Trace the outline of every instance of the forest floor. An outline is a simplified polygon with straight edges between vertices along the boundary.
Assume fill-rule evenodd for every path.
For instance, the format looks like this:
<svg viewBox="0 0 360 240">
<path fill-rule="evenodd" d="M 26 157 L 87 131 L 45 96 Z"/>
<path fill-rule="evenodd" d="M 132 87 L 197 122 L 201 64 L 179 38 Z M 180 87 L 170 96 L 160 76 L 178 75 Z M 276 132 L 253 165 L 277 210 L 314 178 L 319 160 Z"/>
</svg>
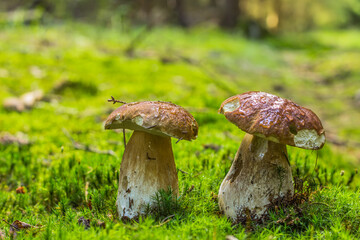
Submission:
<svg viewBox="0 0 360 240">
<path fill-rule="evenodd" d="M 16 235 L 18 239 L 27 238 L 54 239 L 223 239 L 230 234 L 237 238 L 266 239 L 283 238 L 306 239 L 312 238 L 343 239 L 360 238 L 360 177 L 357 169 L 360 163 L 360 31 L 353 30 L 335 31 L 319 31 L 258 40 L 245 39 L 240 33 L 223 32 L 210 28 L 196 28 L 188 30 L 168 28 L 121 30 L 99 28 L 81 24 L 71 23 L 57 26 L 0 26 L 0 101 L 35 90 L 41 90 L 45 96 L 30 109 L 20 112 L 0 109 L 0 221 L 0 239 Z M 221 103 L 230 96 L 252 90 L 269 92 L 291 100 L 314 111 L 321 119 L 326 131 L 328 141 L 322 150 L 316 151 L 288 147 L 289 157 L 295 179 L 305 183 L 296 190 L 305 199 L 293 207 L 276 207 L 271 213 L 269 219 L 260 224 L 248 221 L 244 224 L 233 225 L 218 209 L 217 195 L 220 185 L 231 165 L 244 133 L 216 112 Z M 118 219 L 115 204 L 121 159 L 124 149 L 121 131 L 104 131 L 104 119 L 118 106 L 107 102 L 111 96 L 126 102 L 149 100 L 170 101 L 184 107 L 192 113 L 199 125 L 199 135 L 195 141 L 173 141 L 174 156 L 178 172 L 180 197 L 175 200 L 165 194 L 159 195 L 155 205 L 159 208 L 154 214 L 141 218 L 138 222 L 124 223 Z M 17 229 L 15 219 L 31 225 L 28 229 Z M 78 225 L 80 217 L 90 220 L 88 229 L 86 221 Z M 131 131 L 126 131 L 126 138 L 130 139 Z"/>
</svg>

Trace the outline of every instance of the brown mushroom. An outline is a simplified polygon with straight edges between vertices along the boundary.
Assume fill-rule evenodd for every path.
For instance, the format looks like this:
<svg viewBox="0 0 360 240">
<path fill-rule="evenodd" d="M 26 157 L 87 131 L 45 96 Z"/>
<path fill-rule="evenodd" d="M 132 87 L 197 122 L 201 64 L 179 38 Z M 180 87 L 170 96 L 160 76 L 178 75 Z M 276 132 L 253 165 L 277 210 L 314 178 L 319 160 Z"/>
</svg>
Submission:
<svg viewBox="0 0 360 240">
<path fill-rule="evenodd" d="M 223 102 L 219 110 L 231 122 L 247 133 L 244 138 L 228 173 L 223 181 L 219 190 L 219 207 L 233 221 L 250 213 L 257 219 L 267 213 L 267 207 L 272 200 L 294 194 L 292 175 L 287 153 L 286 145 L 315 150 L 322 148 L 325 142 L 325 132 L 319 119 L 311 110 L 299 106 L 291 101 L 263 92 L 248 92 L 231 97 Z"/>
<path fill-rule="evenodd" d="M 105 129 L 116 129 L 121 128 L 134 130 L 134 131 L 125 149 L 121 164 L 117 202 L 118 213 L 121 219 L 133 219 L 144 213 L 146 205 L 151 204 L 152 198 L 160 189 L 167 190 L 170 186 L 176 196 L 178 193 L 178 181 L 171 142 L 171 137 L 177 138 L 183 140 L 192 140 L 197 137 L 198 127 L 197 123 L 191 114 L 181 107 L 168 102 L 158 102 L 146 101 L 125 104 L 113 111 L 109 116 L 105 124 Z"/>
</svg>

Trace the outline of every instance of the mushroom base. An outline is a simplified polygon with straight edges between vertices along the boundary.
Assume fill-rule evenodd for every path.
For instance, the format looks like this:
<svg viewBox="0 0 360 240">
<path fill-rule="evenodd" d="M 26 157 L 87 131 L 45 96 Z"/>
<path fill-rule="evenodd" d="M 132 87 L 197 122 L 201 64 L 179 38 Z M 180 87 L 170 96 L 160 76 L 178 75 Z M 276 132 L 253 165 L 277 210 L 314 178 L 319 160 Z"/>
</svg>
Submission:
<svg viewBox="0 0 360 240">
<path fill-rule="evenodd" d="M 167 190 L 170 186 L 174 194 L 178 195 L 178 182 L 177 173 L 171 143 L 170 137 L 166 137 L 154 135 L 144 132 L 138 131 L 134 131 L 126 147 L 121 163 L 118 194 L 116 203 L 120 219 L 135 219 L 140 215 L 144 214 L 146 209 L 147 205 L 151 205 L 153 196 L 161 189 Z"/>
<path fill-rule="evenodd" d="M 219 207 L 225 214 L 229 218 L 235 221 L 249 214 L 258 220 L 267 213 L 267 208 L 272 201 L 290 194 L 292 196 L 294 192 L 291 169 L 288 161 L 286 145 L 281 144 L 266 140 L 266 139 L 248 134 L 246 134 L 236 155 L 233 163 L 228 173 L 223 181 L 219 190 Z"/>
</svg>

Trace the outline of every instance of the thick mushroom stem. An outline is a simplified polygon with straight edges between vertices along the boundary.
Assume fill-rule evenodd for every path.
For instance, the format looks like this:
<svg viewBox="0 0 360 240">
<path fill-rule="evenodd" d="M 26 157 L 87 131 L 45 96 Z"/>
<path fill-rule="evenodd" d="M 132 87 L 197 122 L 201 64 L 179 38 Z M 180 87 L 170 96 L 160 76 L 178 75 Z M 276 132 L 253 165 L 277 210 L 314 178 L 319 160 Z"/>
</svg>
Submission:
<svg viewBox="0 0 360 240">
<path fill-rule="evenodd" d="M 267 206 L 271 201 L 289 194 L 293 195 L 294 192 L 291 169 L 287 157 L 286 145 L 273 142 L 257 136 L 246 134 L 236 155 L 232 165 L 228 173 L 223 181 L 219 190 L 219 206 L 226 216 L 234 221 L 246 216 L 250 213 L 253 218 L 258 219 L 267 213 Z"/>
<path fill-rule="evenodd" d="M 147 205 L 152 203 L 152 198 L 158 191 L 162 189 L 166 190 L 171 187 L 175 196 L 178 194 L 178 181 L 176 168 L 173 155 L 170 137 L 159 136 L 140 131 L 134 131 L 127 145 L 123 156 L 120 170 L 118 196 L 117 197 L 117 207 L 120 219 L 133 219 L 144 213 Z"/>
</svg>

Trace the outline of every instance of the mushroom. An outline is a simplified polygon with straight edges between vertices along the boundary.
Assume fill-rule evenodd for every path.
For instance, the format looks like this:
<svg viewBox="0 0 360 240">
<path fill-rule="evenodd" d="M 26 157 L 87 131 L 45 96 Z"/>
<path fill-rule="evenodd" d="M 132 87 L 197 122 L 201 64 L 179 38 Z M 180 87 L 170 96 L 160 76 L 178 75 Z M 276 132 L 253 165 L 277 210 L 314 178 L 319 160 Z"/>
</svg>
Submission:
<svg viewBox="0 0 360 240">
<path fill-rule="evenodd" d="M 223 102 L 219 110 L 228 120 L 247 133 L 244 138 L 237 152 L 232 165 L 221 185 L 219 191 L 219 206 L 226 216 L 234 221 L 250 215 L 255 219 L 260 219 L 267 214 L 267 208 L 272 201 L 289 196 L 293 196 L 294 192 L 291 169 L 288 157 L 286 145 L 315 150 L 322 148 L 325 142 L 325 132 L 321 123 L 315 113 L 288 100 L 263 92 L 247 92 L 229 98 Z"/>
<path fill-rule="evenodd" d="M 132 129 L 134 131 L 125 149 L 122 159 L 120 171 L 118 193 L 116 202 L 119 215 L 121 219 L 135 219 L 144 214 L 147 205 L 151 205 L 153 196 L 161 189 L 167 190 L 170 186 L 174 195 L 178 196 L 178 181 L 176 168 L 171 143 L 171 136 L 180 140 L 192 140 L 197 137 L 198 127 L 197 123 L 193 116 L 183 108 L 174 104 L 167 102 L 144 101 L 125 104 L 113 111 L 106 120 L 105 129 Z"/>
</svg>

